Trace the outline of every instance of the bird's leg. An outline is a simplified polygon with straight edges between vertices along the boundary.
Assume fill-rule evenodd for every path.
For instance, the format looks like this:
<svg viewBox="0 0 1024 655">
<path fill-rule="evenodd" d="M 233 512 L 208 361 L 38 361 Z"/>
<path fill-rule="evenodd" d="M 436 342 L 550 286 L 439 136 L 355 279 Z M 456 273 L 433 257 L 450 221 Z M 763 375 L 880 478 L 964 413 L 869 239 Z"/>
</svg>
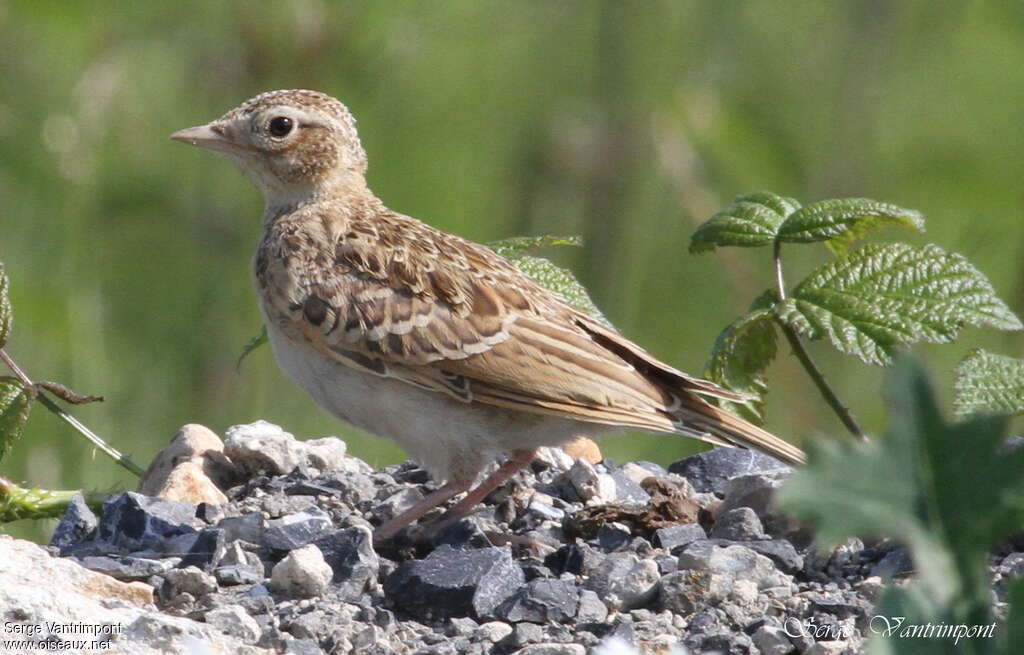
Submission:
<svg viewBox="0 0 1024 655">
<path fill-rule="evenodd" d="M 449 499 L 467 490 L 472 483 L 472 479 L 466 480 L 452 480 L 427 495 L 408 509 L 397 516 L 385 522 L 374 531 L 374 543 L 381 543 L 391 538 L 406 526 Z"/>
<path fill-rule="evenodd" d="M 512 451 L 511 457 L 452 507 L 440 518 L 429 526 L 427 534 L 436 534 L 445 528 L 455 523 L 463 517 L 492 491 L 505 482 L 532 461 L 536 454 L 536 449 Z"/>
</svg>

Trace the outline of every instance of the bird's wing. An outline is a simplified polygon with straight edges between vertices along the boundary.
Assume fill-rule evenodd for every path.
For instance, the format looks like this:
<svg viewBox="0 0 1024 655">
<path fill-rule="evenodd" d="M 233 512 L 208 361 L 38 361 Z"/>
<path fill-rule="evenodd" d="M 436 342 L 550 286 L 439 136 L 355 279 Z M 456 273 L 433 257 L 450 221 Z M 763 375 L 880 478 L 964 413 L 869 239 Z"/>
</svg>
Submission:
<svg viewBox="0 0 1024 655">
<path fill-rule="evenodd" d="M 256 260 L 257 282 L 262 287 L 267 315 L 293 339 L 304 340 L 321 353 L 347 365 L 446 394 L 465 402 L 476 402 L 528 412 L 659 432 L 679 432 L 721 444 L 749 445 L 716 431 L 718 410 L 696 395 L 743 400 L 741 396 L 667 366 L 618 334 L 572 308 L 489 249 L 436 230 L 405 216 L 377 213 L 368 221 L 353 217 L 341 222 L 315 216 L 276 225 L 265 238 Z"/>
</svg>

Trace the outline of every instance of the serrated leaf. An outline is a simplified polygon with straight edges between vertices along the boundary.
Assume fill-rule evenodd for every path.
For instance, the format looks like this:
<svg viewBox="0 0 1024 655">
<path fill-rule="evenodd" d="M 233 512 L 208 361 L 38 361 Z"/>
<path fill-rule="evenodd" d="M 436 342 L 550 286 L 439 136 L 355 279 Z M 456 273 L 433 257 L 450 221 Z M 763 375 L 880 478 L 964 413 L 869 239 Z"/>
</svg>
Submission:
<svg viewBox="0 0 1024 655">
<path fill-rule="evenodd" d="M 8 295 L 9 285 L 9 281 L 3 263 L 0 263 L 0 349 L 5 346 L 9 337 L 12 320 L 12 311 Z"/>
<path fill-rule="evenodd" d="M 924 232 L 924 217 L 920 212 L 891 204 L 864 198 L 826 200 L 810 204 L 794 211 L 778 229 L 779 241 L 800 243 L 824 241 L 836 254 L 843 254 L 848 244 L 860 238 L 872 229 L 886 225 L 897 225 L 911 228 L 920 232 Z"/>
<path fill-rule="evenodd" d="M 737 197 L 730 205 L 700 225 L 691 237 L 689 249 L 692 254 L 712 250 L 717 246 L 757 247 L 771 244 L 786 217 L 800 206 L 797 201 L 768 192 L 758 192 Z"/>
<path fill-rule="evenodd" d="M 773 311 L 767 307 L 753 311 L 731 323 L 718 335 L 705 368 L 705 377 L 729 389 L 748 395 L 751 399 L 742 404 L 721 400 L 719 405 L 759 425 L 764 423 L 764 396 L 768 390 L 764 375 L 764 371 L 776 355 L 777 350 Z"/>
<path fill-rule="evenodd" d="M 238 359 L 236 365 L 236 372 L 240 370 L 243 360 L 255 350 L 267 342 L 268 338 L 266 325 L 263 325 L 259 334 L 251 339 L 243 348 L 243 350 Z"/>
<path fill-rule="evenodd" d="M 985 326 L 1008 330 L 1022 329 L 1022 323 L 997 296 L 988 280 L 961 255 L 947 252 L 932 244 L 921 247 L 898 243 L 867 245 L 818 269 L 796 287 L 792 296 L 777 307 L 779 318 L 813 340 L 826 337 L 842 352 L 856 356 L 868 363 L 888 366 L 897 347 L 923 340 L 938 343 L 954 341 L 963 325 Z"/>
<path fill-rule="evenodd" d="M 528 254 L 545 247 L 582 246 L 582 238 L 578 235 L 568 235 L 562 236 L 552 235 L 514 237 L 488 243 L 488 246 L 497 253 L 507 258 Z"/>
<path fill-rule="evenodd" d="M 608 328 L 615 329 L 594 303 L 584 287 L 569 270 L 558 266 L 546 259 L 527 255 L 520 255 L 507 258 L 517 267 L 541 286 L 557 294 L 574 307 L 592 316 Z"/>
<path fill-rule="evenodd" d="M 786 512 L 815 526 L 819 542 L 826 548 L 848 537 L 888 536 L 910 548 L 918 579 L 904 588 L 921 614 L 968 623 L 985 623 L 990 603 L 988 557 L 991 547 L 1019 531 L 1024 518 L 1024 448 L 1007 453 L 1001 448 L 1006 426 L 1005 419 L 987 416 L 949 425 L 940 414 L 930 386 L 919 364 L 907 356 L 901 356 L 886 381 L 890 426 L 885 435 L 868 443 L 844 444 L 825 442 L 813 443 L 807 466 L 796 472 L 778 493 L 779 506 Z"/>
<path fill-rule="evenodd" d="M 16 379 L 3 376 L 0 380 L 0 460 L 7 454 L 15 441 L 20 437 L 31 410 L 31 393 Z"/>
<path fill-rule="evenodd" d="M 955 368 L 956 378 L 954 384 L 954 407 L 957 414 L 987 413 L 1024 414 L 1024 360 L 991 353 L 976 348 Z"/>
</svg>

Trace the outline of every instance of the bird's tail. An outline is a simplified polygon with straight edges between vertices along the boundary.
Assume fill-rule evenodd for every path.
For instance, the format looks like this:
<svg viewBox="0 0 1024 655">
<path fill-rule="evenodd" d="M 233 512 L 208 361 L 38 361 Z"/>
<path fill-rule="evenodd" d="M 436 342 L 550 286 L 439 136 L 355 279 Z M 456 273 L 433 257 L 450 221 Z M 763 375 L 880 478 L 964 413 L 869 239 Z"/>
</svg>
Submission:
<svg viewBox="0 0 1024 655">
<path fill-rule="evenodd" d="M 792 465 L 798 465 L 806 463 L 806 455 L 801 449 L 719 407 L 713 405 L 696 396 L 686 393 L 687 398 L 682 399 L 682 405 L 672 413 L 679 418 L 679 432 L 717 444 L 756 450 Z"/>
</svg>

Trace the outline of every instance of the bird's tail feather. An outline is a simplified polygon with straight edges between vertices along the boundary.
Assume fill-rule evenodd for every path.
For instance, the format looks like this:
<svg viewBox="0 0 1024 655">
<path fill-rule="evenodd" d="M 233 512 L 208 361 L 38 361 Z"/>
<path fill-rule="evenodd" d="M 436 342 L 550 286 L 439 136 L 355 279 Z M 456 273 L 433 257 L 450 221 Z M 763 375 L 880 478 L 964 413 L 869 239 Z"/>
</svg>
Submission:
<svg viewBox="0 0 1024 655">
<path fill-rule="evenodd" d="M 699 398 L 691 396 L 683 401 L 682 406 L 676 409 L 674 414 L 679 418 L 680 432 L 715 443 L 756 450 L 792 465 L 798 465 L 806 463 L 806 455 L 801 449 L 725 410 L 706 402 Z"/>
</svg>

